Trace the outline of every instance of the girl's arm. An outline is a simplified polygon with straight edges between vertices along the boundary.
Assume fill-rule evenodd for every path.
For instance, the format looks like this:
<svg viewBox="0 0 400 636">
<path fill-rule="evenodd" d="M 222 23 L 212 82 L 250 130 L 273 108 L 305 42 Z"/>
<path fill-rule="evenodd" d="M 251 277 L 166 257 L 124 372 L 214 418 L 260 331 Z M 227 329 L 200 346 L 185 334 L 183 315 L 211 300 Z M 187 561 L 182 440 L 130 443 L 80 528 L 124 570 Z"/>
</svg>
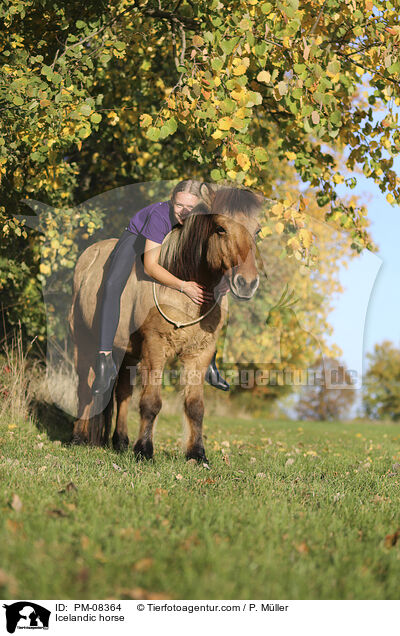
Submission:
<svg viewBox="0 0 400 636">
<path fill-rule="evenodd" d="M 201 304 L 206 301 L 214 299 L 214 295 L 206 290 L 205 287 L 193 281 L 183 281 L 175 276 L 159 264 L 158 261 L 161 249 L 161 245 L 149 239 L 146 239 L 144 250 L 144 270 L 146 274 L 160 283 L 172 288 L 183 292 L 197 304 Z"/>
</svg>

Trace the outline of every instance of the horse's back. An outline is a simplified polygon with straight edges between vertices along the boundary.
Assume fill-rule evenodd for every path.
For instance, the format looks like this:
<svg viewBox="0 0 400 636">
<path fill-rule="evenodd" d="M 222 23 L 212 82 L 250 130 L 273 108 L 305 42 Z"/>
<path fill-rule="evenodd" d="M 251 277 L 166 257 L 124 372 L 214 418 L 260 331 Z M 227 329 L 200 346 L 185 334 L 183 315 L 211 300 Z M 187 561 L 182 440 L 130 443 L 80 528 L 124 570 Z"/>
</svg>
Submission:
<svg viewBox="0 0 400 636">
<path fill-rule="evenodd" d="M 74 278 L 74 303 L 79 306 L 80 314 L 87 327 L 92 328 L 94 317 L 98 303 L 107 263 L 118 239 L 108 239 L 96 243 L 88 247 L 80 256 L 75 267 Z"/>
</svg>

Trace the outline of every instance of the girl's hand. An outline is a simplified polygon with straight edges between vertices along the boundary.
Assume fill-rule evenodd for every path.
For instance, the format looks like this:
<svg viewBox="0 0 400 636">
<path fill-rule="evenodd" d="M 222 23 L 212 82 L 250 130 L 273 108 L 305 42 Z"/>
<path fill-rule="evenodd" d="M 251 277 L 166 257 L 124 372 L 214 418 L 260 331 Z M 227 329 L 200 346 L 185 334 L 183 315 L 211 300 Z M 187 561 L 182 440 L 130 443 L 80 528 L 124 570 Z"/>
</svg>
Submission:
<svg viewBox="0 0 400 636">
<path fill-rule="evenodd" d="M 205 287 L 193 281 L 182 281 L 182 287 L 181 285 L 182 292 L 186 294 L 191 300 L 197 304 L 202 304 L 205 302 L 214 300 L 214 295 L 207 291 Z"/>
</svg>

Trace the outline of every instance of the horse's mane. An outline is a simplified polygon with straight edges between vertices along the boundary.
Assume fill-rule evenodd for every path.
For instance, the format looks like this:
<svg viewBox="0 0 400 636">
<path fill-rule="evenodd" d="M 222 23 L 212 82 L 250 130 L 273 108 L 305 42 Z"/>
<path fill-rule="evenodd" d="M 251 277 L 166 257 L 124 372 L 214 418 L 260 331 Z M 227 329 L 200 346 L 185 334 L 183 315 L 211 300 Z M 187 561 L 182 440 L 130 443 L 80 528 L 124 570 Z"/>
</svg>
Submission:
<svg viewBox="0 0 400 636">
<path fill-rule="evenodd" d="M 166 237 L 161 248 L 159 262 L 163 267 L 179 278 L 185 280 L 196 280 L 201 266 L 204 262 L 205 255 L 208 244 L 208 240 L 214 228 L 213 218 L 216 214 L 228 216 L 232 218 L 239 213 L 243 213 L 249 217 L 254 217 L 259 213 L 263 198 L 249 190 L 237 188 L 220 188 L 214 195 L 210 206 L 203 202 L 199 203 L 192 211 L 181 226 L 174 228 Z"/>
<path fill-rule="evenodd" d="M 212 215 L 207 205 L 203 203 L 199 203 L 193 210 L 191 215 L 187 218 L 182 226 L 174 228 L 167 236 L 162 245 L 159 259 L 159 263 L 166 269 L 179 278 L 185 280 L 196 280 L 204 255 L 208 240 L 212 230 Z"/>
</svg>

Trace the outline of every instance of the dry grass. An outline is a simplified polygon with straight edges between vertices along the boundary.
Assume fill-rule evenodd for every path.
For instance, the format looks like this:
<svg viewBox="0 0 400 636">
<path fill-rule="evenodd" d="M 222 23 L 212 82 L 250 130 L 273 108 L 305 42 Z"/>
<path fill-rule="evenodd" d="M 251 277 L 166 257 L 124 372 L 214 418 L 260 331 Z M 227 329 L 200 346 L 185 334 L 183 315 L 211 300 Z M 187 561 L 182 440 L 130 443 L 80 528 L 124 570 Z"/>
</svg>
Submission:
<svg viewBox="0 0 400 636">
<path fill-rule="evenodd" d="M 0 363 L 0 394 L 2 398 L 0 408 L 0 419 L 4 417 L 6 413 L 13 419 L 26 419 L 28 416 L 28 408 L 30 393 L 29 385 L 30 383 L 29 379 L 31 372 L 28 368 L 33 366 L 28 361 L 28 355 L 35 339 L 32 340 L 24 350 L 21 324 L 19 323 L 18 328 L 11 337 L 11 344 L 6 338 L 3 350 L 3 357 Z"/>
</svg>

